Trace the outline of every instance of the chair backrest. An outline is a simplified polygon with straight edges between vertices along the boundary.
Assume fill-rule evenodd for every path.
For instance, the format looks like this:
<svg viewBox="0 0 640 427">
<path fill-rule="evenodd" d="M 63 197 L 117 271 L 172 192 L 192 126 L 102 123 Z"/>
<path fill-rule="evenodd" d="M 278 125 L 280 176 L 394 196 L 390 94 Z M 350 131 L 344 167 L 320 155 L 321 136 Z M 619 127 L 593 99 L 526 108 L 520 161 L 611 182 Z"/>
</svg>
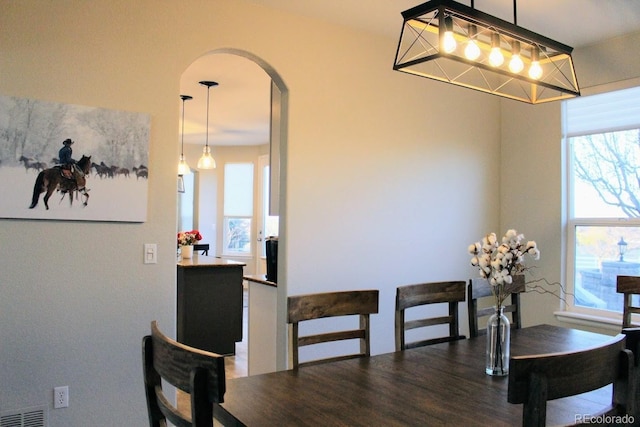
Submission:
<svg viewBox="0 0 640 427">
<path fill-rule="evenodd" d="M 640 314 L 640 305 L 636 306 L 632 305 L 632 299 L 633 295 L 640 295 L 640 277 L 634 276 L 617 276 L 617 286 L 616 288 L 617 292 L 623 294 L 623 317 L 622 328 L 628 328 L 632 327 L 631 318 L 632 313 Z"/>
<path fill-rule="evenodd" d="M 151 322 L 151 335 L 143 337 L 142 346 L 143 368 L 150 427 L 166 426 L 166 420 L 179 427 L 193 426 L 198 427 L 213 427 L 213 403 L 223 403 L 223 397 L 226 389 L 224 363 L 223 356 L 184 345 L 177 342 L 164 335 L 159 329 L 156 321 Z M 171 399 L 166 396 L 162 388 L 162 380 L 189 394 L 191 401 L 191 415 L 182 413 L 171 403 Z"/>
<path fill-rule="evenodd" d="M 469 334 L 471 338 L 486 334 L 486 328 L 480 326 L 481 323 L 485 323 L 489 316 L 495 313 L 492 289 L 487 279 L 477 278 L 469 279 L 469 284 L 467 290 L 467 298 L 469 329 Z M 511 314 L 511 329 L 521 329 L 520 293 L 525 291 L 526 287 L 523 275 L 516 275 L 512 284 L 505 288 L 511 293 L 505 302 L 510 301 L 510 303 L 504 305 L 504 315 Z M 483 308 L 479 308 L 479 301 L 487 302 Z"/>
<path fill-rule="evenodd" d="M 292 352 L 293 368 L 315 364 L 360 357 L 368 357 L 370 353 L 370 314 L 378 313 L 379 297 L 379 290 L 360 290 L 358 291 L 345 291 L 311 294 L 288 297 L 287 304 L 288 317 L 287 321 L 291 326 L 291 348 Z M 312 345 L 326 342 L 358 339 L 360 348 L 358 353 L 312 360 L 299 363 L 299 348 L 303 346 Z M 345 331 L 330 332 L 299 336 L 299 323 L 309 320 L 329 317 L 359 315 L 359 328 Z"/>
<path fill-rule="evenodd" d="M 395 333 L 396 351 L 444 342 L 466 338 L 459 334 L 459 324 L 458 303 L 465 300 L 465 281 L 449 281 L 447 282 L 435 282 L 401 286 L 396 289 L 395 324 Z M 422 317 L 410 320 L 405 319 L 406 310 L 415 307 L 440 303 L 448 304 L 448 316 Z M 419 328 L 431 327 L 437 325 L 449 325 L 449 332 L 447 336 L 406 342 L 406 331 Z"/>
<path fill-rule="evenodd" d="M 631 398 L 632 392 L 633 353 L 625 348 L 625 336 L 621 333 L 603 345 L 580 351 L 529 356 L 519 356 L 510 358 L 508 386 L 508 402 L 516 404 L 523 404 L 523 426 L 544 426 L 546 421 L 546 401 L 580 394 L 613 384 L 612 406 L 598 415 L 620 415 L 631 414 L 635 407 L 635 401 Z"/>
<path fill-rule="evenodd" d="M 626 337 L 626 348 L 634 353 L 634 376 L 633 385 L 635 396 L 635 409 L 634 417 L 636 422 L 640 423 L 640 328 L 626 328 L 621 331 Z"/>
<path fill-rule="evenodd" d="M 208 255 L 209 249 L 210 249 L 210 245 L 208 244 L 194 244 L 193 247 L 194 247 L 193 250 L 196 251 L 201 251 L 201 254 L 204 255 Z"/>
</svg>

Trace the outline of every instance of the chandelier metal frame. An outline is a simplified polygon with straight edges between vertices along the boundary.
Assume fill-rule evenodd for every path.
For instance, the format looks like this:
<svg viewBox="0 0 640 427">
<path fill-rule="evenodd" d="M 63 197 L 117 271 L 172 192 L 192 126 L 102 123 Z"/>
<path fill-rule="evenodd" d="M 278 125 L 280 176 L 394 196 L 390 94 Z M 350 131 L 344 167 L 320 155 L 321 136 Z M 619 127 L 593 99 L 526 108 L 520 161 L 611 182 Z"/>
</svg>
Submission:
<svg viewBox="0 0 640 427">
<path fill-rule="evenodd" d="M 516 4 L 514 0 L 514 24 L 475 9 L 472 2 L 470 7 L 452 0 L 432 0 L 402 12 L 403 26 L 397 50 L 393 69 L 404 72 L 473 89 L 507 98 L 534 104 L 581 96 L 571 55 L 573 48 L 524 28 L 517 26 Z M 518 59 L 523 69 L 516 72 Z M 470 44 L 476 44 L 475 51 L 467 48 Z M 470 59 L 476 54 L 478 59 Z"/>
</svg>

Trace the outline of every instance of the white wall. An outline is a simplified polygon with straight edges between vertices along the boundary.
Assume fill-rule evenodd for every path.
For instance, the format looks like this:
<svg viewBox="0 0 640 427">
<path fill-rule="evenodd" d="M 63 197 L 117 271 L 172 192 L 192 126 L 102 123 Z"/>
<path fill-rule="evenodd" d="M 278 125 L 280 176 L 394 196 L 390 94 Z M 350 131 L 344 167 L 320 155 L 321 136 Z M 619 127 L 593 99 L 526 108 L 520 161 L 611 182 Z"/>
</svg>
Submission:
<svg viewBox="0 0 640 427">
<path fill-rule="evenodd" d="M 474 272 L 468 265 L 467 245 L 500 223 L 500 101 L 495 97 L 391 71 L 396 41 L 274 11 L 239 0 L 177 2 L 165 0 L 109 0 L 50 2 L 0 0 L 0 94 L 150 113 L 152 117 L 148 221 L 140 224 L 0 220 L 0 411 L 51 403 L 53 386 L 70 385 L 70 408 L 50 411 L 51 426 L 118 425 L 144 425 L 146 418 L 141 369 L 140 341 L 154 318 L 171 334 L 175 319 L 175 292 L 176 162 L 179 152 L 179 79 L 189 64 L 204 53 L 221 48 L 242 49 L 261 58 L 280 74 L 290 91 L 286 207 L 286 274 L 280 285 L 290 294 L 340 289 L 377 288 L 381 290 L 380 314 L 373 317 L 373 353 L 393 350 L 393 309 L 395 286 L 421 281 L 468 278 Z M 142 244 L 147 242 L 159 243 L 159 264 L 142 265 Z M 520 226 L 534 237 L 538 229 Z"/>
</svg>

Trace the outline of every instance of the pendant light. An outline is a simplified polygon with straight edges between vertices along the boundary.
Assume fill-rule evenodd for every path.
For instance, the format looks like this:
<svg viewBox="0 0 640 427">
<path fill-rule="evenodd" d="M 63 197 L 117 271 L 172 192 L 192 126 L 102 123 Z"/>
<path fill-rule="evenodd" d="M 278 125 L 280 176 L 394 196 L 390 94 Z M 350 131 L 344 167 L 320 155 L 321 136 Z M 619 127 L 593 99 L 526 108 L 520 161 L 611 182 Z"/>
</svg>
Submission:
<svg viewBox="0 0 640 427">
<path fill-rule="evenodd" d="M 193 99 L 194 98 L 188 95 L 179 95 L 182 100 L 182 122 L 181 145 L 181 151 L 180 158 L 178 166 L 178 175 L 181 176 L 190 174 L 191 170 L 185 159 L 184 154 L 184 121 L 185 105 L 185 101 Z"/>
<path fill-rule="evenodd" d="M 206 135 L 206 141 L 205 146 L 203 149 L 203 154 L 200 158 L 197 164 L 197 169 L 216 169 L 216 164 L 215 159 L 211 155 L 211 151 L 208 143 L 209 133 L 209 98 L 210 88 L 219 84 L 213 81 L 199 81 L 200 84 L 207 87 L 207 106 Z"/>
<path fill-rule="evenodd" d="M 521 27 L 517 25 L 517 2 L 513 0 L 514 19 L 512 23 L 475 9 L 473 0 L 470 7 L 452 0 L 431 0 L 402 12 L 403 24 L 393 69 L 399 71 L 448 83 L 528 103 L 535 104 L 581 96 L 574 68 L 571 47 Z"/>
</svg>

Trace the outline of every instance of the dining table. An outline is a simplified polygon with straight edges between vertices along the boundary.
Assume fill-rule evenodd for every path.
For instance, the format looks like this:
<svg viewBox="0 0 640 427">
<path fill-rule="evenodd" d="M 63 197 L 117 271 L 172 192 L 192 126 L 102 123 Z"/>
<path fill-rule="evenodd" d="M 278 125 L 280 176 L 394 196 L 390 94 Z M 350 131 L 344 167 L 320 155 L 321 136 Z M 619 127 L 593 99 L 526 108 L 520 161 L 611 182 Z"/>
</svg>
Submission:
<svg viewBox="0 0 640 427">
<path fill-rule="evenodd" d="M 214 405 L 214 416 L 226 426 L 507 426 L 522 425 L 522 405 L 507 402 L 508 376 L 490 376 L 485 373 L 486 336 L 477 337 L 401 351 L 228 380 L 223 403 Z M 587 349 L 609 341 L 611 336 L 551 325 L 539 325 L 511 331 L 511 355 L 534 355 Z M 547 421 L 550 425 L 574 424 L 582 415 L 597 413 L 611 405 L 613 389 L 609 386 L 583 395 L 548 402 Z"/>
</svg>

